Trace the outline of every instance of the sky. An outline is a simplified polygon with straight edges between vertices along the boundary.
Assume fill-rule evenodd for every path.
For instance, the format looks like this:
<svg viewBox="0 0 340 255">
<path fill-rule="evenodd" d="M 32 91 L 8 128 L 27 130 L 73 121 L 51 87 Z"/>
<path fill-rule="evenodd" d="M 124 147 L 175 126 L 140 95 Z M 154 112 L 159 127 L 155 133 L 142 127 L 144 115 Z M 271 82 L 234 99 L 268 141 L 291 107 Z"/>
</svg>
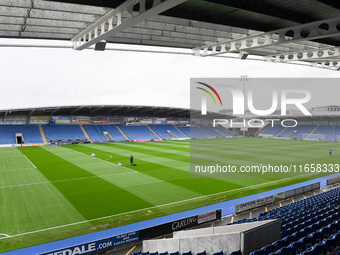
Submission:
<svg viewBox="0 0 340 255">
<path fill-rule="evenodd" d="M 190 108 L 190 78 L 236 78 L 242 75 L 248 75 L 249 79 L 257 77 L 270 77 L 274 78 L 287 77 L 319 78 L 334 77 L 340 78 L 340 72 L 311 67 L 287 64 L 271 63 L 260 61 L 235 59 L 215 57 L 202 57 L 174 54 L 116 51 L 106 51 L 102 52 L 91 50 L 76 51 L 72 49 L 30 48 L 25 47 L 19 48 L 1 47 L 2 44 L 71 45 L 67 42 L 30 40 L 20 40 L 0 39 L 0 48 L 1 92 L 0 109 L 7 109 L 58 106 L 93 105 L 127 105 L 160 106 Z M 159 50 L 174 51 L 174 49 L 168 49 L 152 47 L 143 47 L 107 44 L 107 47 L 114 48 Z M 186 49 L 179 52 L 191 52 Z"/>
</svg>

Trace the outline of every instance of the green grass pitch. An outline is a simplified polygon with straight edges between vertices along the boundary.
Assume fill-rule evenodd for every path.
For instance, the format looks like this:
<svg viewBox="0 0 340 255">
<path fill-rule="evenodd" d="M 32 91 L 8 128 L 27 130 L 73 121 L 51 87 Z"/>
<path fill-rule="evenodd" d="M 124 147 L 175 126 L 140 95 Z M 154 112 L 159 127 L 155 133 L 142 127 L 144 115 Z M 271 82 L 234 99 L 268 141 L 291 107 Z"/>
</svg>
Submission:
<svg viewBox="0 0 340 255">
<path fill-rule="evenodd" d="M 317 175 L 294 178 L 234 178 L 215 179 L 209 178 L 190 178 L 190 141 L 165 141 L 159 142 L 100 144 L 9 148 L 0 148 L 0 252 L 11 250 L 57 240 L 166 215 L 264 191 L 318 177 Z M 246 138 L 235 138 L 233 139 L 211 139 L 196 141 L 202 144 L 201 149 L 193 155 L 203 160 L 225 161 L 240 164 L 259 162 L 264 159 L 268 162 L 299 163 L 311 163 L 311 161 L 321 163 L 339 163 L 340 155 L 340 143 Z M 133 153 L 137 166 L 129 166 L 129 157 Z M 331 144 L 334 150 L 333 158 L 328 157 L 328 148 Z M 211 148 L 221 147 L 220 153 L 211 154 Z M 91 153 L 95 153 L 97 157 L 90 157 Z M 118 161 L 122 163 L 122 167 L 117 166 Z"/>
</svg>

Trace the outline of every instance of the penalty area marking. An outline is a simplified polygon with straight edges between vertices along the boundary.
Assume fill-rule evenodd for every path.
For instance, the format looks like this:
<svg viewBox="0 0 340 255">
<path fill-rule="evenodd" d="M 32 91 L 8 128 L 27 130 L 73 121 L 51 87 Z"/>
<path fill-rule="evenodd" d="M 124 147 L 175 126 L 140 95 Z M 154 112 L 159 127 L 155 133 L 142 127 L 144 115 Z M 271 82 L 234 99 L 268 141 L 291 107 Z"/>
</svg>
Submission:
<svg viewBox="0 0 340 255">
<path fill-rule="evenodd" d="M 114 165 L 118 166 L 118 164 L 108 161 L 107 161 L 108 159 L 105 160 L 100 158 L 94 157 L 92 157 L 92 158 L 104 161 L 108 163 L 114 164 Z M 119 167 L 124 168 L 130 171 L 134 172 L 138 172 L 138 171 L 128 168 L 122 165 L 123 166 L 119 166 Z M 78 150 L 78 152 L 86 155 L 89 156 L 89 155 L 83 152 L 79 152 Z M 112 155 L 110 154 L 105 154 L 107 155 L 111 155 L 111 157 L 112 159 Z M 106 153 L 102 153 L 100 154 L 104 154 Z"/>
<path fill-rule="evenodd" d="M 0 239 L 4 238 L 8 238 L 12 236 L 2 233 L 0 233 Z M 2 238 L 2 236 L 3 236 L 3 237 Z"/>
<path fill-rule="evenodd" d="M 108 216 L 101 217 L 93 219 L 81 221 L 73 223 L 57 226 L 49 228 L 32 231 L 18 234 L 6 237 L 4 237 L 0 238 L 1 239 L 16 237 L 45 231 L 57 229 L 65 227 L 72 226 L 80 224 L 83 224 L 99 220 L 101 220 L 132 213 L 148 210 L 166 206 L 185 202 L 203 198 L 210 197 L 216 195 L 222 194 L 229 193 L 233 191 L 237 191 L 247 189 L 254 187 L 261 186 L 266 184 L 280 182 L 283 180 L 292 179 L 290 178 L 295 178 L 298 176 L 293 176 L 295 177 L 290 177 L 278 180 L 262 183 L 250 186 L 246 186 L 244 187 L 226 191 L 216 193 L 197 197 L 192 198 L 174 202 L 164 204 L 155 206 L 131 211 L 117 214 Z"/>
<path fill-rule="evenodd" d="M 134 172 L 128 172 L 116 173 L 101 175 L 96 175 L 88 177 L 83 177 L 67 179 L 51 181 L 40 182 L 34 183 L 20 184 L 8 186 L 0 186 L 0 189 L 7 188 L 19 187 L 26 186 L 34 185 L 45 184 L 60 182 L 71 181 L 87 179 L 95 178 L 99 178 L 108 176 L 112 176 L 126 174 L 132 174 L 136 172 L 138 171 L 136 171 Z"/>
<path fill-rule="evenodd" d="M 0 169 L 0 172 L 14 171 L 29 170 L 33 170 L 36 168 L 20 168 L 18 169 Z"/>
</svg>

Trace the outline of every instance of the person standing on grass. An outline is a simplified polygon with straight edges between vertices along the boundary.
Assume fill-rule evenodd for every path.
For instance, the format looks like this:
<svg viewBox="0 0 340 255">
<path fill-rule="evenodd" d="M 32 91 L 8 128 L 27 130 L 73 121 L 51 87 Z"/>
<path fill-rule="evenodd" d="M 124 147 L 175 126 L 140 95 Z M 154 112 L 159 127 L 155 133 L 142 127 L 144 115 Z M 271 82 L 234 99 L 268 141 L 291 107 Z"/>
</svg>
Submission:
<svg viewBox="0 0 340 255">
<path fill-rule="evenodd" d="M 131 153 L 130 160 L 130 165 L 133 165 L 133 155 Z"/>
<path fill-rule="evenodd" d="M 332 157 L 332 152 L 333 150 L 330 146 L 329 148 L 329 156 Z"/>
</svg>

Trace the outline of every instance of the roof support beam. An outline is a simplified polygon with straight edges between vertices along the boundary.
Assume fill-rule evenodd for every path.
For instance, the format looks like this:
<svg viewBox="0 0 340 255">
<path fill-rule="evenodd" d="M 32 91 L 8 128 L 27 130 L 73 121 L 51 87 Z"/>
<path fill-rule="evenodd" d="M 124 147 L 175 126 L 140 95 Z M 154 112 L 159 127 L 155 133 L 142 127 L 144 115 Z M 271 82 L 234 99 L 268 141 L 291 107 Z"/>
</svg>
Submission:
<svg viewBox="0 0 340 255">
<path fill-rule="evenodd" d="M 60 107 L 56 108 L 55 110 L 51 111 L 50 116 L 50 117 L 56 113 L 60 108 Z"/>
<path fill-rule="evenodd" d="M 140 106 L 134 107 L 136 106 L 131 106 L 133 107 L 128 107 L 128 109 L 123 112 L 126 113 L 131 112 L 137 110 L 141 108 Z"/>
<path fill-rule="evenodd" d="M 84 107 L 82 106 L 79 107 L 75 109 L 71 112 L 72 115 L 76 112 L 82 109 Z"/>
<path fill-rule="evenodd" d="M 323 49 L 309 50 L 303 51 L 289 52 L 278 54 L 265 56 L 265 60 L 272 62 L 279 62 L 298 61 L 310 60 L 308 61 L 315 60 L 325 58 L 330 58 L 338 56 L 340 56 L 340 47 L 330 47 L 332 48 Z"/>
<path fill-rule="evenodd" d="M 36 108 L 32 108 L 30 112 L 29 111 L 28 116 L 30 116 L 34 113 L 35 109 Z"/>
<path fill-rule="evenodd" d="M 99 106 L 101 107 L 97 107 L 91 110 L 90 113 L 91 114 L 99 110 L 104 108 L 104 106 Z"/>
<path fill-rule="evenodd" d="M 122 106 L 118 106 L 120 107 L 114 107 L 107 111 L 107 114 L 109 114 L 113 112 L 122 108 L 124 107 Z"/>
<path fill-rule="evenodd" d="M 245 51 L 251 49 L 271 46 L 289 43 L 296 43 L 302 41 L 306 41 L 336 36 L 340 35 L 340 17 L 336 18 L 318 21 L 296 26 L 286 28 L 263 33 L 258 35 L 244 37 L 240 39 L 230 40 L 214 44 L 201 46 L 193 49 L 195 55 L 210 56 L 227 53 Z"/>
<path fill-rule="evenodd" d="M 159 0 L 153 0 L 153 4 L 151 8 L 147 9 L 146 4 L 146 0 L 128 0 L 101 18 L 84 30 L 77 35 L 72 39 L 74 49 L 78 50 L 82 50 L 90 46 L 117 34 L 117 33 L 122 31 L 145 20 L 165 11 L 186 1 L 187 0 L 166 0 L 162 2 Z M 133 12 L 134 6 L 139 6 L 139 12 Z"/>
</svg>

